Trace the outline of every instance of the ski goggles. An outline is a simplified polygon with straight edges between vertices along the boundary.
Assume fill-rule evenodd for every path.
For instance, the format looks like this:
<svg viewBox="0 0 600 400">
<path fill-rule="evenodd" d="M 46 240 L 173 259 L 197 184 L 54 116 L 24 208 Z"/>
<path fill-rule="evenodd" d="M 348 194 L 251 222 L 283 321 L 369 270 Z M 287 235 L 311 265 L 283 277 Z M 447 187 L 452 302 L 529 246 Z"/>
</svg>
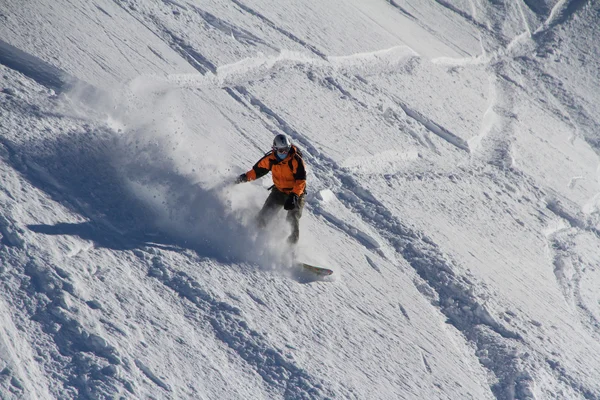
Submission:
<svg viewBox="0 0 600 400">
<path fill-rule="evenodd" d="M 285 154 L 289 152 L 290 151 L 290 147 L 280 147 L 282 148 L 272 147 L 273 151 L 280 154 Z"/>
</svg>

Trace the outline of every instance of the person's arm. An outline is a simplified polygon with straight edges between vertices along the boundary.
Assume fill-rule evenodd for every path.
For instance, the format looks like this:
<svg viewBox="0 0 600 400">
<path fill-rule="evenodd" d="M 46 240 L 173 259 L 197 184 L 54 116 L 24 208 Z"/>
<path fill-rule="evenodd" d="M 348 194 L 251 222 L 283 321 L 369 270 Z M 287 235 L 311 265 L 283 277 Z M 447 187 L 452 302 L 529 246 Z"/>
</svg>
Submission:
<svg viewBox="0 0 600 400">
<path fill-rule="evenodd" d="M 294 186 L 292 192 L 299 196 L 300 196 L 304 193 L 306 186 L 306 172 L 305 165 L 303 159 L 299 155 L 295 155 L 292 161 L 293 170 L 293 174 L 295 181 Z"/>
<path fill-rule="evenodd" d="M 265 175 L 270 171 L 272 167 L 272 163 L 270 160 L 270 153 L 261 159 L 255 164 L 251 170 L 245 173 L 246 181 L 252 181 L 260 178 Z"/>
</svg>

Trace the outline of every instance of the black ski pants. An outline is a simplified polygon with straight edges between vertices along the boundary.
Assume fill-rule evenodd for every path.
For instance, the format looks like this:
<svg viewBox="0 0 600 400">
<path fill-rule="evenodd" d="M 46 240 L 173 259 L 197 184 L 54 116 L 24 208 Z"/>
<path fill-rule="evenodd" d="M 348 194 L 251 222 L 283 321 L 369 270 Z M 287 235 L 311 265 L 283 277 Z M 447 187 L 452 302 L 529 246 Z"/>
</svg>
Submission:
<svg viewBox="0 0 600 400">
<path fill-rule="evenodd" d="M 257 217 L 257 220 L 259 227 L 264 228 L 283 206 L 288 198 L 288 194 L 284 193 L 273 187 Z M 292 227 L 292 232 L 288 238 L 288 241 L 293 244 L 297 243 L 299 238 L 299 221 L 301 217 L 305 202 L 305 194 L 303 194 L 299 197 L 297 206 L 295 209 L 287 211 L 287 216 L 286 218 L 290 223 Z"/>
</svg>

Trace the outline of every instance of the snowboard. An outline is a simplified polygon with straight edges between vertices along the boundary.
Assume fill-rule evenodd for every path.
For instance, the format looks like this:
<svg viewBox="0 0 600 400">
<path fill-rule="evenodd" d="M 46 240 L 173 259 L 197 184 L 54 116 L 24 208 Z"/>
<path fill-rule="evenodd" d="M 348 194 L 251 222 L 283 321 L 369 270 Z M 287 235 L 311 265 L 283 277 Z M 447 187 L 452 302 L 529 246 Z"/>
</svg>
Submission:
<svg viewBox="0 0 600 400">
<path fill-rule="evenodd" d="M 333 270 L 326 268 L 318 266 L 316 266 L 301 262 L 297 264 L 304 270 L 320 276 L 328 276 L 333 274 Z"/>
</svg>

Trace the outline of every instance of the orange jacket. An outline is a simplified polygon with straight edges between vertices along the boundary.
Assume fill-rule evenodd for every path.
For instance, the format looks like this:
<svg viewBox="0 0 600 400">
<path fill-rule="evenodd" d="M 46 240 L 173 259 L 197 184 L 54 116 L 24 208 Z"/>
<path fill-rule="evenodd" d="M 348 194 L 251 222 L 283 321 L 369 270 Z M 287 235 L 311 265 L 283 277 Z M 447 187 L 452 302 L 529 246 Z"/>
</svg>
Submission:
<svg viewBox="0 0 600 400">
<path fill-rule="evenodd" d="M 306 185 L 306 172 L 304 162 L 298 149 L 292 145 L 290 151 L 284 160 L 279 160 L 272 151 L 268 153 L 255 164 L 251 170 L 246 173 L 246 178 L 250 181 L 257 179 L 265 175 L 271 170 L 274 185 L 278 190 L 287 194 L 295 193 L 299 196 L 304 193 Z"/>
</svg>

